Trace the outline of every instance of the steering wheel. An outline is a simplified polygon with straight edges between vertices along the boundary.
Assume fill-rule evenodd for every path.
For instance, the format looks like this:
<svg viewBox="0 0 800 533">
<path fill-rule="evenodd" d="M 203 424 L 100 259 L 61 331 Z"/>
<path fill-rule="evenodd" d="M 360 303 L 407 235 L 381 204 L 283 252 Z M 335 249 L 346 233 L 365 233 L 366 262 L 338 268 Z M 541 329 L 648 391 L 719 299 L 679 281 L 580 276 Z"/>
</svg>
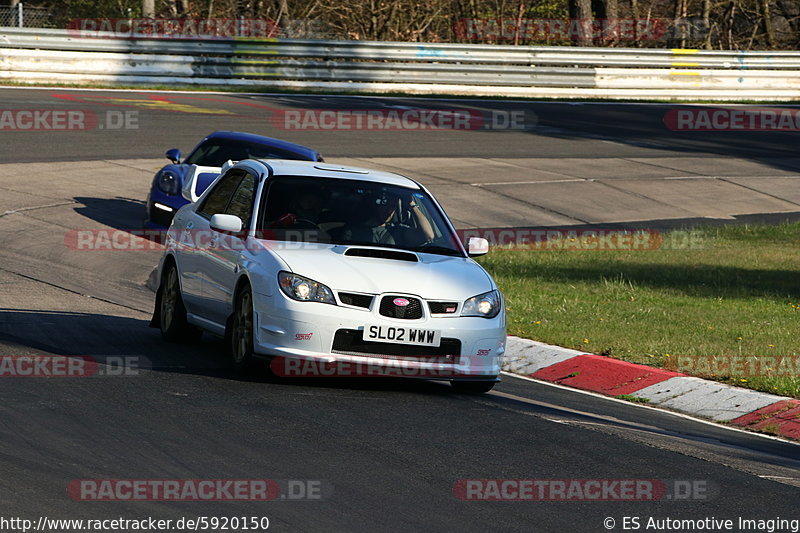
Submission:
<svg viewBox="0 0 800 533">
<path fill-rule="evenodd" d="M 319 226 L 316 223 L 309 219 L 301 218 L 297 218 L 293 224 L 289 226 L 291 229 L 306 230 L 320 230 Z"/>
<path fill-rule="evenodd" d="M 276 220 L 273 224 L 274 225 L 288 229 L 288 228 L 304 230 L 313 229 L 319 230 L 319 226 L 311 220 L 306 218 L 302 218 L 291 212 L 287 212 Z"/>
</svg>

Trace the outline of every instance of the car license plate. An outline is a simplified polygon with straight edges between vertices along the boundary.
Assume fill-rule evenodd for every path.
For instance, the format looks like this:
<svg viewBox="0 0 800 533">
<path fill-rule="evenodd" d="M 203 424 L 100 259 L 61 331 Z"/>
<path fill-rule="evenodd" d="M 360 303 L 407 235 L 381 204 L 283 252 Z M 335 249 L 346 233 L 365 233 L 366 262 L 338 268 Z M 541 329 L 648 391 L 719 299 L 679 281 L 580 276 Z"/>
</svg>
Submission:
<svg viewBox="0 0 800 533">
<path fill-rule="evenodd" d="M 415 345 L 439 347 L 441 340 L 441 331 L 426 329 L 389 326 L 380 326 L 373 325 L 364 327 L 363 339 L 368 341 Z"/>
</svg>

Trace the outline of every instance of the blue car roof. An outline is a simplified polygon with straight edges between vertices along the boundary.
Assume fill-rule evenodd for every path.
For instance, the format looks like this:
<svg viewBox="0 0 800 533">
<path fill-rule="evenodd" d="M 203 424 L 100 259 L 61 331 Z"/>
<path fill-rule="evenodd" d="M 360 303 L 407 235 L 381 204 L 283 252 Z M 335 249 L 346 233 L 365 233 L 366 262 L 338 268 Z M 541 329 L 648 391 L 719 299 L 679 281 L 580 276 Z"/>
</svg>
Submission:
<svg viewBox="0 0 800 533">
<path fill-rule="evenodd" d="M 296 153 L 312 161 L 316 161 L 320 159 L 320 155 L 317 151 L 305 146 L 278 139 L 260 135 L 242 132 L 219 130 L 208 135 L 205 139 L 216 138 L 220 138 L 266 144 L 288 151 Z"/>
</svg>

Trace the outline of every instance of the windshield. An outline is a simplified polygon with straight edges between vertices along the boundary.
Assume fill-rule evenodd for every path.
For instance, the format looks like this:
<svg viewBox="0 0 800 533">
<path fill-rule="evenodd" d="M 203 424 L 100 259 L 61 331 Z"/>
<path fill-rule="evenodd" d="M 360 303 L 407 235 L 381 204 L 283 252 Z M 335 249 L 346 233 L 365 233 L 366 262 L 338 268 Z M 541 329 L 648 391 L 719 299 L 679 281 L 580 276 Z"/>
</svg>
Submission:
<svg viewBox="0 0 800 533">
<path fill-rule="evenodd" d="M 245 141 L 220 138 L 212 138 L 203 142 L 188 156 L 184 163 L 213 167 L 220 167 L 229 160 L 234 161 L 239 161 L 247 159 L 277 159 L 306 160 L 310 159 L 294 152 L 263 144 Z"/>
<path fill-rule="evenodd" d="M 264 237 L 273 240 L 304 242 L 318 242 L 334 244 L 376 246 L 453 256 L 464 256 L 455 235 L 450 229 L 443 215 L 429 196 L 421 190 L 379 183 L 334 178 L 292 177 L 278 177 L 270 178 L 260 220 L 260 229 Z"/>
</svg>

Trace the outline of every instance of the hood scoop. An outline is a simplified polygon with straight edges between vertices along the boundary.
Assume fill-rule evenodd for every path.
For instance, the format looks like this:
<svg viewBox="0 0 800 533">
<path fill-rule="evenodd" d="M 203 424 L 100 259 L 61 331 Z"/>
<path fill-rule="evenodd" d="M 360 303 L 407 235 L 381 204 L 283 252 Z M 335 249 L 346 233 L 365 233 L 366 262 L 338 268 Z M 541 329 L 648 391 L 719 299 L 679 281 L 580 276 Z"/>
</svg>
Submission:
<svg viewBox="0 0 800 533">
<path fill-rule="evenodd" d="M 343 255 L 347 256 L 362 257 L 386 259 L 413 262 L 418 262 L 419 260 L 417 255 L 413 253 L 396 250 L 391 250 L 375 248 L 348 248 Z"/>
</svg>

